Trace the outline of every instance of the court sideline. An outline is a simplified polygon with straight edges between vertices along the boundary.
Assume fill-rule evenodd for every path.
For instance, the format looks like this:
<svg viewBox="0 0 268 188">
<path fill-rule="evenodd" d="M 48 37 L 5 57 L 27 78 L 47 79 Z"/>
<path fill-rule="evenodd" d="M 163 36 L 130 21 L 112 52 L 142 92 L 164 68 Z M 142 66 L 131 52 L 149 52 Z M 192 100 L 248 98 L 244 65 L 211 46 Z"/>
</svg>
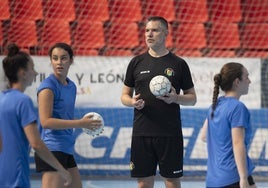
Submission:
<svg viewBox="0 0 268 188">
<path fill-rule="evenodd" d="M 137 184 L 135 180 L 128 180 L 130 179 L 124 180 L 117 180 L 119 179 L 114 180 L 108 179 L 110 180 L 103 180 L 97 179 L 99 180 L 83 180 L 83 188 L 136 188 L 137 186 Z M 205 182 L 203 181 L 182 181 L 182 188 L 205 188 Z M 41 187 L 41 183 L 40 179 L 33 179 L 35 180 L 31 180 L 31 188 L 39 188 Z M 165 187 L 163 181 L 159 180 L 158 180 L 154 182 L 156 183 L 155 184 L 154 188 L 163 188 Z M 268 182 L 257 182 L 256 184 L 258 188 L 268 188 Z"/>
</svg>

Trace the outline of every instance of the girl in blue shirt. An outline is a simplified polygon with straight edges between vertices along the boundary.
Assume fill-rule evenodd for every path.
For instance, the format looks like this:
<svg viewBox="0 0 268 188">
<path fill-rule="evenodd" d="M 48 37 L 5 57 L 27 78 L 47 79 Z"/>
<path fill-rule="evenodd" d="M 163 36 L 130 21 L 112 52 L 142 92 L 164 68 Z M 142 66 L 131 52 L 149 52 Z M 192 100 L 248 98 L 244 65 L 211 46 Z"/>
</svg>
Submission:
<svg viewBox="0 0 268 188">
<path fill-rule="evenodd" d="M 41 130 L 41 135 L 43 140 L 49 149 L 61 163 L 71 174 L 73 182 L 68 188 L 78 188 L 82 187 L 79 171 L 73 155 L 75 141 L 74 128 L 82 128 L 95 129 L 101 127 L 101 121 L 91 119 L 91 117 L 74 120 L 74 114 L 76 94 L 76 87 L 73 81 L 72 81 L 67 77 L 69 69 L 73 62 L 73 51 L 69 45 L 64 43 L 57 43 L 49 49 L 49 54 L 53 70 L 53 74 L 52 74 L 42 82 L 38 89 L 37 93 L 38 97 L 39 123 Z M 63 187 L 63 180 L 59 174 L 55 170 L 55 169 L 42 160 L 38 155 L 35 155 L 36 168 L 38 172 L 43 172 L 42 179 L 42 187 L 47 188 L 54 188 Z"/>
<path fill-rule="evenodd" d="M 243 95 L 247 95 L 249 86 L 251 82 L 248 76 L 249 74 L 246 68 L 242 64 L 230 62 L 224 65 L 219 74 L 214 75 L 214 88 L 212 104 L 210 108 L 205 122 L 203 126 L 203 138 L 206 138 L 208 155 L 206 185 L 209 188 L 215 187 L 230 188 L 256 188 L 252 175 L 254 168 L 251 160 L 248 155 L 248 147 L 250 143 L 251 132 L 250 115 L 248 108 L 238 99 Z M 226 94 L 218 98 L 219 92 L 219 88 Z"/>
<path fill-rule="evenodd" d="M 54 167 L 65 182 L 65 186 L 71 184 L 71 177 L 69 172 L 65 170 L 62 166 L 51 153 L 41 139 L 37 127 L 37 118 L 32 101 L 29 96 L 28 96 L 23 93 L 26 88 L 30 86 L 37 73 L 34 69 L 34 66 L 32 58 L 24 52 L 20 51 L 17 45 L 11 44 L 8 48 L 8 55 L 3 60 L 3 69 L 9 83 L 9 88 L 0 93 L 0 131 L 2 139 L 2 150 L 0 153 L 0 188 L 13 188 L 17 187 L 30 188 L 29 153 L 30 145 L 41 158 Z"/>
</svg>

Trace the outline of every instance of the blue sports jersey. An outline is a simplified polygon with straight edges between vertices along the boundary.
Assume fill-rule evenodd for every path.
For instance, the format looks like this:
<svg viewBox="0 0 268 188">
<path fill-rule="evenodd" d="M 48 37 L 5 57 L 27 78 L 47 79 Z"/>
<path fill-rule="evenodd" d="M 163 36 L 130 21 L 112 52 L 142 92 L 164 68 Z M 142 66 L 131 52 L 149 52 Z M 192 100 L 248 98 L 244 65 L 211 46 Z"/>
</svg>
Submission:
<svg viewBox="0 0 268 188">
<path fill-rule="evenodd" d="M 244 104 L 235 98 L 231 97 L 227 97 L 221 96 L 218 100 L 217 106 L 214 112 L 214 117 L 215 118 L 211 119 L 211 107 L 207 117 L 208 121 L 207 140 L 208 157 L 207 168 L 207 174 L 206 181 L 207 187 L 220 187 L 234 183 L 239 181 L 240 179 L 236 165 L 233 150 L 232 142 L 231 129 L 237 127 L 245 127 L 245 137 L 244 141 L 248 152 L 248 147 L 250 142 L 251 134 L 250 114 L 248 110 Z M 248 175 L 252 174 L 254 167 L 250 159 L 247 154 L 247 163 Z"/>
<path fill-rule="evenodd" d="M 76 96 L 76 86 L 71 80 L 67 78 L 67 85 L 62 85 L 56 78 L 52 73 L 50 76 L 43 81 L 38 89 L 37 94 L 44 89 L 49 89 L 53 92 L 54 96 L 53 107 L 53 115 L 52 113 L 53 118 L 63 119 L 70 120 L 74 119 L 74 112 Z M 73 154 L 74 150 L 75 137 L 73 129 L 65 129 L 61 130 L 51 129 L 46 129 L 42 128 L 39 121 L 39 126 L 41 131 L 41 135 L 42 139 L 48 147 L 50 151 L 59 151 L 70 154 Z"/>
<path fill-rule="evenodd" d="M 0 188 L 24 187 L 26 188 L 30 187 L 29 155 L 29 143 L 26 136 L 24 132 L 24 127 L 37 120 L 37 116 L 32 101 L 29 97 L 18 90 L 14 89 L 10 89 L 0 93 L 0 131 L 2 134 L 3 143 L 3 147 L 2 152 L 0 152 Z"/>
</svg>

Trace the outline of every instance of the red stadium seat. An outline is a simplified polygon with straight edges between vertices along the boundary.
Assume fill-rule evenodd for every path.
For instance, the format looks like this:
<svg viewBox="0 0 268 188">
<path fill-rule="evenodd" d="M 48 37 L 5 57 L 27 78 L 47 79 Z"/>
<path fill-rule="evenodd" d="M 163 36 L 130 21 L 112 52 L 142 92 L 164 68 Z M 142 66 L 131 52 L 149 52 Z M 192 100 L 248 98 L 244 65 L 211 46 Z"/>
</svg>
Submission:
<svg viewBox="0 0 268 188">
<path fill-rule="evenodd" d="M 240 0 L 215 0 L 211 1 L 208 1 L 209 12 L 210 18 L 208 19 L 212 22 L 237 22 L 241 21 L 242 17 Z"/>
<path fill-rule="evenodd" d="M 121 0 L 109 0 L 109 4 L 110 20 L 112 22 L 120 20 L 120 21 L 129 22 L 138 22 L 142 20 L 142 18 L 140 0 L 123 1 Z"/>
<path fill-rule="evenodd" d="M 131 50 L 117 49 L 106 49 L 103 54 L 103 55 L 108 56 L 133 56 L 133 52 Z"/>
<path fill-rule="evenodd" d="M 143 20 L 145 20 L 150 16 L 161 16 L 163 17 L 169 22 L 175 21 L 176 19 L 175 11 L 174 0 L 142 0 L 141 3 L 141 4 L 143 8 L 143 16 L 144 16 Z"/>
<path fill-rule="evenodd" d="M 202 57 L 202 52 L 199 50 L 189 50 L 176 49 L 172 51 L 174 52 L 172 53 L 174 53 L 179 56 L 184 57 Z"/>
<path fill-rule="evenodd" d="M 265 0 L 246 0 L 242 1 L 244 2 L 242 6 L 243 14 L 243 21 L 248 23 L 249 22 L 255 23 L 257 22 L 261 23 L 266 22 L 268 22 L 268 2 Z"/>
<path fill-rule="evenodd" d="M 75 12 L 74 1 L 72 0 L 43 0 L 43 3 L 44 19 L 63 19 L 70 22 L 75 20 L 76 18 Z"/>
<path fill-rule="evenodd" d="M 8 42 L 13 42 L 15 43 L 22 48 L 26 48 L 35 47 L 38 45 L 37 33 L 36 22 L 33 20 L 15 19 L 13 20 L 11 20 L 10 25 L 8 31 Z"/>
<path fill-rule="evenodd" d="M 173 32 L 172 27 L 173 26 L 169 25 L 169 33 L 166 40 L 166 47 L 169 48 L 173 48 L 174 47 L 173 40 Z"/>
<path fill-rule="evenodd" d="M 184 24 L 180 24 L 174 33 L 175 37 L 175 47 L 181 49 L 192 49 L 190 50 L 197 49 L 201 49 L 206 47 L 206 38 L 204 25 L 199 23 L 193 23 L 195 24 L 189 23 L 182 23 Z"/>
<path fill-rule="evenodd" d="M 9 20 L 10 18 L 10 12 L 9 1 L 7 0 L 0 0 L 0 20 Z"/>
<path fill-rule="evenodd" d="M 110 48 L 126 48 L 130 49 L 139 46 L 139 40 L 138 29 L 138 25 L 135 23 L 127 23 L 117 22 L 113 22 L 109 28 L 108 27 L 107 36 L 107 47 Z"/>
<path fill-rule="evenodd" d="M 241 33 L 241 37 L 242 47 L 245 49 L 268 49 L 268 23 L 262 23 L 257 24 L 247 24 L 243 27 L 242 28 Z"/>
<path fill-rule="evenodd" d="M 0 46 L 3 46 L 4 42 L 4 33 L 2 28 L 2 24 L 0 24 Z"/>
<path fill-rule="evenodd" d="M 268 51 L 261 51 L 251 50 L 248 50 L 244 51 L 244 52 L 242 56 L 248 58 L 253 58 L 251 57 L 258 58 L 266 58 L 267 60 L 268 56 Z"/>
<path fill-rule="evenodd" d="M 78 21 L 76 28 L 75 28 L 73 37 L 74 39 L 73 47 L 77 49 L 99 49 L 105 46 L 105 40 L 104 36 L 103 23 L 101 22 L 82 21 Z"/>
<path fill-rule="evenodd" d="M 40 30 L 41 30 L 41 37 L 39 43 L 40 51 L 41 55 L 43 54 L 47 54 L 47 49 L 53 45 L 57 42 L 64 42 L 71 45 L 71 39 L 70 26 L 68 21 L 67 20 L 57 19 L 47 19 L 42 26 Z"/>
<path fill-rule="evenodd" d="M 240 48 L 240 44 L 239 33 L 238 25 L 235 23 L 226 23 L 216 22 L 218 23 L 213 23 L 211 27 L 208 31 L 208 47 L 214 49 L 233 49 Z"/>
<path fill-rule="evenodd" d="M 206 57 L 222 57 L 224 58 L 229 57 L 227 58 L 233 57 L 237 57 L 235 50 L 211 50 L 207 53 L 203 55 Z"/>
<path fill-rule="evenodd" d="M 95 49 L 83 49 L 75 48 L 74 46 L 73 50 L 74 48 L 74 53 L 77 57 L 78 55 L 85 56 L 97 56 L 99 55 L 99 51 Z"/>
<path fill-rule="evenodd" d="M 74 0 L 77 19 L 78 21 L 80 20 L 95 21 L 93 22 L 104 21 L 102 22 L 109 20 L 108 2 L 107 1 L 109 0 Z"/>
<path fill-rule="evenodd" d="M 174 1 L 178 3 L 176 3 L 177 21 L 180 22 L 193 22 L 191 23 L 197 22 L 202 23 L 207 21 L 208 19 L 208 13 L 207 4 L 207 0 L 190 1 L 188 0 L 181 0 L 179 1 Z"/>
<path fill-rule="evenodd" d="M 11 11 L 13 20 L 14 19 L 35 20 L 42 20 L 43 18 L 42 0 L 31 0 L 30 4 L 28 1 L 22 0 L 10 0 L 10 7 L 12 7 Z"/>
</svg>

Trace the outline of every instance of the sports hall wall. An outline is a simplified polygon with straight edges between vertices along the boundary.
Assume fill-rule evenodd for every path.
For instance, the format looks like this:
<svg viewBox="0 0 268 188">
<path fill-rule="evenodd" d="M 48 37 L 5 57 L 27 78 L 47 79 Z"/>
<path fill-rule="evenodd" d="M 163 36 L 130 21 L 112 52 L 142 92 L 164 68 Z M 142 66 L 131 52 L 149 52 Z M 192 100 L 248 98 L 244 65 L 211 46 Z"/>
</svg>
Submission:
<svg viewBox="0 0 268 188">
<path fill-rule="evenodd" d="M 200 178 L 205 176 L 206 170 L 206 144 L 201 142 L 199 133 L 212 97 L 213 81 L 213 76 L 223 64 L 231 61 L 240 62 L 248 68 L 251 81 L 249 94 L 240 98 L 250 108 L 253 132 L 249 153 L 256 166 L 255 174 L 259 177 L 267 177 L 268 173 L 268 97 L 268 59 L 268 0 L 145 0 L 15 0 L 0 0 L 0 62 L 4 58 L 6 46 L 11 42 L 15 42 L 24 50 L 30 53 L 33 57 L 38 74 L 32 86 L 25 91 L 31 96 L 36 106 L 36 89 L 39 85 L 52 71 L 47 54 L 49 47 L 56 42 L 65 42 L 72 45 L 76 55 L 74 63 L 70 69 L 69 76 L 77 84 L 77 96 L 75 116 L 79 118 L 89 111 L 99 112 L 103 116 L 105 123 L 105 129 L 103 135 L 96 137 L 91 137 L 78 130 L 74 131 L 77 136 L 75 148 L 75 155 L 82 175 L 106 177 L 129 176 L 129 162 L 133 109 L 125 107 L 120 102 L 121 90 L 127 65 L 132 57 L 145 51 L 146 47 L 144 41 L 144 24 L 147 17 L 151 15 L 162 15 L 168 20 L 170 34 L 167 39 L 167 46 L 169 50 L 184 58 L 190 67 L 197 94 L 198 102 L 194 107 L 182 107 L 182 118 L 184 141 L 184 164 L 185 176 L 192 178 Z M 0 70 L 0 89 L 6 88 L 1 65 Z M 33 158 L 31 153 L 31 166 L 32 174 L 35 175 Z"/>
</svg>

